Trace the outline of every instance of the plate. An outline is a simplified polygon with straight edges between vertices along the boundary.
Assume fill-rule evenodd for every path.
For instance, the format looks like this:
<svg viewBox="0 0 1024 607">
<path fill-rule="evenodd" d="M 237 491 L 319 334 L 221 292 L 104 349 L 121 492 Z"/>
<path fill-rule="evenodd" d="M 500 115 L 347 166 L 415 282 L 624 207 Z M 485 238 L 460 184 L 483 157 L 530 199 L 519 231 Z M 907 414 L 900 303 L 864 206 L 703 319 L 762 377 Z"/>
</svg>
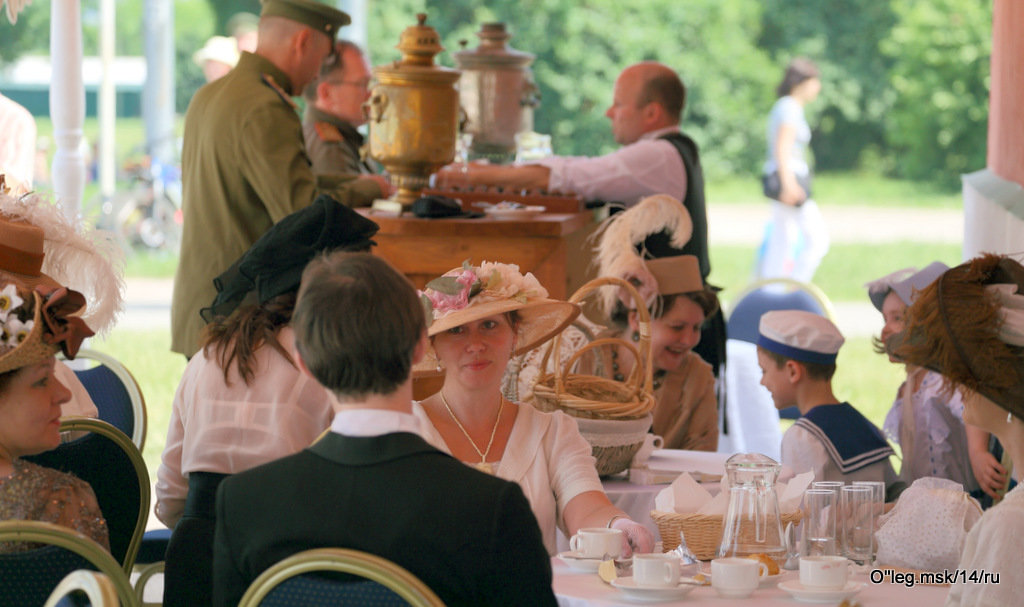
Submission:
<svg viewBox="0 0 1024 607">
<path fill-rule="evenodd" d="M 772 586 L 779 582 L 783 575 L 781 572 L 773 575 L 767 575 L 760 578 L 759 587 Z"/>
<path fill-rule="evenodd" d="M 788 593 L 794 598 L 799 601 L 813 603 L 834 603 L 850 597 L 859 592 L 864 586 L 863 582 L 848 581 L 845 587 L 838 589 L 830 589 L 808 588 L 797 580 L 779 582 L 778 588 Z"/>
<path fill-rule="evenodd" d="M 485 215 L 501 220 L 525 220 L 533 218 L 546 210 L 546 207 L 535 205 L 518 208 L 506 208 L 495 206 L 484 208 Z"/>
<path fill-rule="evenodd" d="M 696 586 L 692 584 L 683 584 L 672 587 L 656 587 L 638 586 L 632 577 L 621 577 L 612 581 L 611 585 L 621 591 L 630 599 L 643 602 L 656 602 L 674 600 L 681 598 L 693 590 Z"/>
<path fill-rule="evenodd" d="M 580 556 L 574 552 L 567 551 L 557 554 L 558 558 L 573 570 L 585 572 L 597 572 L 600 564 L 602 560 L 598 558 L 585 558 Z"/>
</svg>

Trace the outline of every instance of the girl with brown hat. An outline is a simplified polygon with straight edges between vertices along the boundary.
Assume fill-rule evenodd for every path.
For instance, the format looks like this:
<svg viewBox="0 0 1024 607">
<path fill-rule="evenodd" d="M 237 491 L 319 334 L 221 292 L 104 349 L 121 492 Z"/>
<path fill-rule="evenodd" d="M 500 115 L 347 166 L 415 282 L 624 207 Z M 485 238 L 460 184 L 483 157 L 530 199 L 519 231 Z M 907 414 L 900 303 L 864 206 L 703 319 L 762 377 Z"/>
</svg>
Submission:
<svg viewBox="0 0 1024 607">
<path fill-rule="evenodd" d="M 432 347 L 429 358 L 446 371 L 441 391 L 413 405 L 413 412 L 421 419 L 425 438 L 436 447 L 481 470 L 519 483 L 531 504 L 549 553 L 555 553 L 555 526 L 571 537 L 582 527 L 620 528 L 633 550 L 650 553 L 655 542 L 650 532 L 613 505 L 604 494 L 588 442 L 581 436 L 574 420 L 563 413 L 547 413 L 506 399 L 500 388 L 511 357 L 535 348 L 566 327 L 580 313 L 576 304 L 548 299 L 546 290 L 530 272 L 523 276 L 515 265 L 483 262 L 479 267 L 465 264 L 428 283 L 423 295 L 433 318 L 428 331 Z"/>
</svg>

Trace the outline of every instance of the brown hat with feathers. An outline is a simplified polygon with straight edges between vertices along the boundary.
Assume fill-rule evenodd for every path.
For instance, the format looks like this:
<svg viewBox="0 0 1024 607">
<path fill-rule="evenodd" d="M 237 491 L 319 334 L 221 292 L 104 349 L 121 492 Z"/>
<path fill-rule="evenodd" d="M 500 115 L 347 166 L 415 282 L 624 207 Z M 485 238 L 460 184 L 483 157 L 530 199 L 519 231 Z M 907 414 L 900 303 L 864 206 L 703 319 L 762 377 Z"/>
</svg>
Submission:
<svg viewBox="0 0 1024 607">
<path fill-rule="evenodd" d="M 1021 325 L 1024 315 L 1024 266 L 1012 258 L 1000 255 L 986 254 L 947 271 L 920 293 L 908 311 L 905 331 L 891 338 L 887 346 L 900 360 L 932 369 L 943 375 L 947 381 L 977 392 L 1018 417 L 1024 418 L 1024 337 Z"/>
</svg>

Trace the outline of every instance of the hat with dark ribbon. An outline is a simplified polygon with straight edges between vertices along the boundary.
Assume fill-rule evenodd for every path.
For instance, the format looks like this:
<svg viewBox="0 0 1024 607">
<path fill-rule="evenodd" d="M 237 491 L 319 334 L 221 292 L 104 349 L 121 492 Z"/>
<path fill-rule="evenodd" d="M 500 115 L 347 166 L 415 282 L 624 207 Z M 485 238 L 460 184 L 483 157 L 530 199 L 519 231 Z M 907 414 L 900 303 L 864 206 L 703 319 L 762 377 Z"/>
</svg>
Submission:
<svg viewBox="0 0 1024 607">
<path fill-rule="evenodd" d="M 72 314 L 85 306 L 85 298 L 81 293 L 62 287 L 53 287 L 43 284 L 31 288 L 20 285 L 16 282 L 0 278 L 0 373 L 4 373 L 43 361 L 62 350 L 67 359 L 73 359 L 77 353 L 83 340 L 95 334 L 81 318 Z"/>
<path fill-rule="evenodd" d="M 242 304 L 262 304 L 279 295 L 298 290 L 304 268 L 318 254 L 335 250 L 364 251 L 376 244 L 371 238 L 380 229 L 377 224 L 327 195 L 319 195 L 311 205 L 286 217 L 272 227 L 259 239 L 232 266 L 213 281 L 218 293 L 211 305 L 199 312 L 206 322 L 229 315 Z"/>
<path fill-rule="evenodd" d="M 828 365 L 836 362 L 838 352 L 845 340 L 837 327 L 828 319 L 815 313 L 799 310 L 775 310 L 764 313 L 760 319 L 757 346 L 766 350 L 800 362 Z"/>
</svg>

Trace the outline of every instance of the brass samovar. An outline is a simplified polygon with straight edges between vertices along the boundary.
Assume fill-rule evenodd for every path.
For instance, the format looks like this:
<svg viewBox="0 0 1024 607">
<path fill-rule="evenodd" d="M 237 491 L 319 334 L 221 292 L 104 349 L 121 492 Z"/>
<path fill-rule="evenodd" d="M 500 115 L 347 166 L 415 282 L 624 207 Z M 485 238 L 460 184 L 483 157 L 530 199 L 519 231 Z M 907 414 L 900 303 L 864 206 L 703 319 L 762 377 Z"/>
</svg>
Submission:
<svg viewBox="0 0 1024 607">
<path fill-rule="evenodd" d="M 473 135 L 470 151 L 477 157 L 485 157 L 495 161 L 511 160 L 516 151 L 515 134 L 533 130 L 533 109 L 539 105 L 540 91 L 534 81 L 530 68 L 535 56 L 512 48 L 505 43 L 511 37 L 504 23 L 483 23 L 481 29 L 476 34 L 480 41 L 478 48 L 454 53 L 456 64 L 462 72 L 459 85 L 461 103 L 468 119 L 462 131 Z"/>
<path fill-rule="evenodd" d="M 373 68 L 376 84 L 366 105 L 369 122 L 369 154 L 386 169 L 398 190 L 392 199 L 407 207 L 419 197 L 419 193 L 427 184 L 431 174 L 454 160 L 459 116 L 459 97 L 455 86 L 460 76 L 460 71 L 435 65 L 433 57 L 443 50 L 437 31 L 425 24 L 426 14 L 417 14 L 418 24 L 404 29 L 397 47 L 402 53 L 401 60 Z"/>
</svg>

